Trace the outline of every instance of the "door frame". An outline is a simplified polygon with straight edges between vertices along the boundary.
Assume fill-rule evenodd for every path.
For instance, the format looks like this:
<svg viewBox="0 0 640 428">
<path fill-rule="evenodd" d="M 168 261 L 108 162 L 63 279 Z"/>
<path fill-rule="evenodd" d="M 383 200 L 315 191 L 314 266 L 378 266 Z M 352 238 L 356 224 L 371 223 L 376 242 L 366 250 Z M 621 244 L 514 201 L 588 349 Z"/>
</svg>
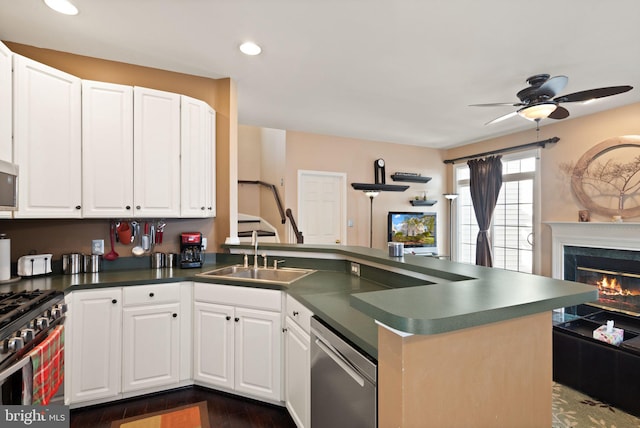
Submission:
<svg viewBox="0 0 640 428">
<path fill-rule="evenodd" d="M 340 213 L 340 227 L 341 241 L 339 245 L 347 245 L 347 173 L 343 172 L 320 171 L 312 170 L 298 170 L 297 181 L 297 210 L 300 223 L 300 229 L 304 232 L 304 226 L 302 212 L 302 185 L 301 187 L 302 178 L 306 176 L 316 175 L 336 177 L 336 178 L 340 179 L 340 187 L 342 195 L 341 200 L 342 209 Z"/>
</svg>

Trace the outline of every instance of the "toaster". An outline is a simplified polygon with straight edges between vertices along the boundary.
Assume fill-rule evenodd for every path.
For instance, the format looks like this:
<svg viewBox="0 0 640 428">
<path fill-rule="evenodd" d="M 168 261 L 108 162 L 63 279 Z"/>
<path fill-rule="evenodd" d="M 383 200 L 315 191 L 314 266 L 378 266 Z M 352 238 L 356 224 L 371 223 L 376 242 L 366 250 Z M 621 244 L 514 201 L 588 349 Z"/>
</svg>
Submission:
<svg viewBox="0 0 640 428">
<path fill-rule="evenodd" d="M 22 277 L 41 275 L 48 274 L 52 272 L 51 266 L 52 254 L 34 254 L 20 257 L 17 262 L 17 274 Z"/>
</svg>

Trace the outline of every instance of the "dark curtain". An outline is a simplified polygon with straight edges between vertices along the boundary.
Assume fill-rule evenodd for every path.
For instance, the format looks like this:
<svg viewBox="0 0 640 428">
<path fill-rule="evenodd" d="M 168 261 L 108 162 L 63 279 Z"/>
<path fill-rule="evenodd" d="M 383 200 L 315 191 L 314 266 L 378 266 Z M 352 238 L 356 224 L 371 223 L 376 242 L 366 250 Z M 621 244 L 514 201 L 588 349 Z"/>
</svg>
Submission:
<svg viewBox="0 0 640 428">
<path fill-rule="evenodd" d="M 468 161 L 468 165 L 470 169 L 470 192 L 473 205 L 478 224 L 480 230 L 477 237 L 476 252 L 476 265 L 492 267 L 492 258 L 491 243 L 489 235 L 489 227 L 491 223 L 499 192 L 502 185 L 502 169 L 501 156 L 494 156 L 484 159 L 476 159 Z"/>
</svg>

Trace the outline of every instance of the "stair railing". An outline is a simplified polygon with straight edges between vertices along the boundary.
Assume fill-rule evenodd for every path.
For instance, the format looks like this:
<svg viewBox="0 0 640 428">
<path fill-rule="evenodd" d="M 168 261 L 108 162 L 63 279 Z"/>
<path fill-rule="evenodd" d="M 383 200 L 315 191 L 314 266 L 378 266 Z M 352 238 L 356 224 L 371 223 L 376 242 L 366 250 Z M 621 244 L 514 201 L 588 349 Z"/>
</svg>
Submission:
<svg viewBox="0 0 640 428">
<path fill-rule="evenodd" d="M 302 232 L 299 231 L 292 213 L 290 209 L 287 209 L 285 213 L 285 211 L 276 186 L 273 184 L 258 180 L 238 180 L 238 184 L 247 184 L 258 185 L 266 187 L 271 190 L 275 200 L 277 208 L 279 212 L 281 219 L 281 223 L 284 224 L 286 223 L 286 219 L 289 218 L 291 223 L 291 226 L 296 237 L 296 243 L 302 244 L 304 239 L 303 238 Z"/>
</svg>

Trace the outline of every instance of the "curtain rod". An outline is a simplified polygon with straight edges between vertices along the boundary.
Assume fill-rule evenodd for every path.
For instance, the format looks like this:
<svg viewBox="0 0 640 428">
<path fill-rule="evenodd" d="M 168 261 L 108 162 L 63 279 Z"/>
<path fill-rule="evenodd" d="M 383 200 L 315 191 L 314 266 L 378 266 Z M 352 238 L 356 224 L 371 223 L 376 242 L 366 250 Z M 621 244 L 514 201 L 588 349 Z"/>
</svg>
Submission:
<svg viewBox="0 0 640 428">
<path fill-rule="evenodd" d="M 561 139 L 558 137 L 553 137 L 548 139 L 507 148 L 499 149 L 473 155 L 465 156 L 453 159 L 444 160 L 444 164 L 452 164 L 458 161 L 478 158 L 486 156 L 491 155 L 513 151 L 525 148 L 534 147 L 540 147 L 544 148 L 547 144 L 551 144 L 556 143 Z"/>
</svg>

